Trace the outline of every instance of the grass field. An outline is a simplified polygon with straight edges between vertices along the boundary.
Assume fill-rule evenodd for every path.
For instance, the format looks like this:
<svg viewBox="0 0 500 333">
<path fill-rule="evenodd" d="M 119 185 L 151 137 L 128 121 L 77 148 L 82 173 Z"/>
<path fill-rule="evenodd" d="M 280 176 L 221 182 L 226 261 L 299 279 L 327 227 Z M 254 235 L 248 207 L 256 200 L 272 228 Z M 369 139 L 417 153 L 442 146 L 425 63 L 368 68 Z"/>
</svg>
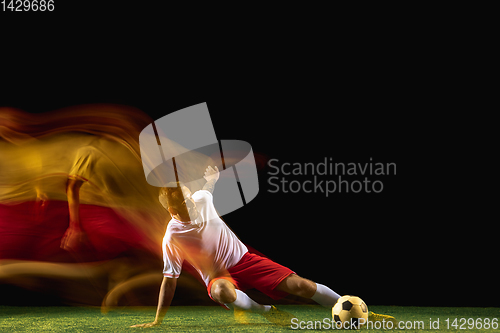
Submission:
<svg viewBox="0 0 500 333">
<path fill-rule="evenodd" d="M 155 307 L 129 308 L 123 308 L 115 309 L 106 314 L 102 314 L 99 308 L 85 307 L 26 307 L 0 306 L 0 332 L 40 332 L 47 331 L 56 332 L 60 331 L 77 332 L 128 332 L 148 330 L 154 331 L 191 332 L 288 332 L 300 330 L 300 324 L 304 329 L 313 327 L 315 321 L 317 331 L 321 324 L 322 331 L 332 331 L 324 326 L 324 318 L 331 318 L 331 312 L 327 309 L 313 305 L 282 305 L 277 308 L 287 311 L 297 317 L 295 324 L 291 323 L 288 327 L 283 327 L 270 323 L 259 314 L 248 314 L 248 324 L 239 323 L 235 319 L 232 311 L 228 311 L 218 306 L 172 306 L 162 326 L 145 329 L 128 327 L 131 325 L 149 322 L 154 319 Z M 394 315 L 399 321 L 403 321 L 407 328 L 402 330 L 396 329 L 389 331 L 420 332 L 450 332 L 454 331 L 483 332 L 500 332 L 497 325 L 500 318 L 500 308 L 475 308 L 372 306 L 370 310 L 378 313 Z M 479 322 L 483 323 L 490 322 L 489 328 L 476 329 Z M 365 332 L 379 332 L 383 329 L 361 329 Z M 439 317 L 439 330 L 435 323 Z M 431 319 L 434 324 L 435 329 L 430 327 Z M 452 324 L 456 317 L 456 327 Z M 449 317 L 449 329 L 446 321 Z M 420 328 L 414 329 L 418 324 Z"/>
</svg>

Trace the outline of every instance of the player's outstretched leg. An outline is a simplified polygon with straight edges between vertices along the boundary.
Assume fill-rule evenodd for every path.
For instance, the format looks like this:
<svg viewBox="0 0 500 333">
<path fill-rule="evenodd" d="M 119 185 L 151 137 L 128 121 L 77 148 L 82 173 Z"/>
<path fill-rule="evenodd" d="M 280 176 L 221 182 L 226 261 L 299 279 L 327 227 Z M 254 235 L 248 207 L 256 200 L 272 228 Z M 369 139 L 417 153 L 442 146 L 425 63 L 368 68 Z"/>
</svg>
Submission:
<svg viewBox="0 0 500 333">
<path fill-rule="evenodd" d="M 284 291 L 288 293 L 306 298 L 309 298 L 315 301 L 319 304 L 325 307 L 333 307 L 337 301 L 341 296 L 326 286 L 322 285 L 301 277 L 295 274 L 291 274 L 280 283 L 276 288 L 277 290 Z M 368 321 L 381 321 L 385 320 L 386 322 L 390 321 L 393 323 L 393 327 L 397 327 L 398 322 L 394 317 L 386 315 L 376 314 L 370 311 Z"/>
<path fill-rule="evenodd" d="M 319 284 L 309 280 L 301 277 L 295 274 L 291 274 L 281 282 L 276 288 L 276 290 L 283 291 L 288 293 L 306 298 L 310 298 L 319 304 L 325 307 L 332 307 L 337 301 L 340 297 L 340 295 L 336 293 L 325 285 Z"/>
</svg>

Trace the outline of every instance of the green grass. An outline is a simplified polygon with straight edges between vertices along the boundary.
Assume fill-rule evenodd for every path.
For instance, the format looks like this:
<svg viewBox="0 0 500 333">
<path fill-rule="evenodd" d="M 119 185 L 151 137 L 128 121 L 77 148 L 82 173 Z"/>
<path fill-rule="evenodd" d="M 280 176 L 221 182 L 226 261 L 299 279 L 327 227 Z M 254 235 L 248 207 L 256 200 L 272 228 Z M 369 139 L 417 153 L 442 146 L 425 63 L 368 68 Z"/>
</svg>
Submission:
<svg viewBox="0 0 500 333">
<path fill-rule="evenodd" d="M 154 319 L 155 311 L 154 307 L 132 308 L 121 308 L 113 310 L 106 314 L 102 314 L 99 308 L 85 307 L 26 307 L 0 306 L 0 332 L 42 332 L 46 331 L 55 332 L 61 331 L 76 332 L 132 332 L 145 330 L 138 328 L 129 328 L 130 325 L 149 322 Z M 293 332 L 290 326 L 282 327 L 272 324 L 258 314 L 248 314 L 248 324 L 241 324 L 234 319 L 232 311 L 228 311 L 218 306 L 172 306 L 162 326 L 146 329 L 153 331 L 192 332 Z M 380 306 L 373 306 L 369 309 L 377 313 L 393 315 L 400 321 L 409 322 L 423 322 L 424 329 L 417 329 L 391 330 L 390 332 L 402 331 L 407 332 L 454 332 L 458 331 L 479 332 L 500 332 L 500 329 L 470 329 L 465 324 L 462 330 L 451 327 L 447 330 L 445 319 L 450 317 L 450 325 L 458 318 L 457 323 L 460 327 L 460 318 L 487 318 L 500 320 L 500 308 L 455 308 Z M 297 323 L 303 322 L 302 326 L 313 325 L 315 321 L 323 322 L 324 318 L 331 318 L 331 312 L 327 309 L 312 305 L 283 305 L 278 307 L 293 314 L 297 317 Z M 432 317 L 433 322 L 439 318 L 440 322 L 440 330 L 430 329 L 429 322 Z M 379 332 L 383 330 L 372 330 L 362 329 L 363 332 Z M 322 331 L 334 331 L 329 328 Z"/>
</svg>

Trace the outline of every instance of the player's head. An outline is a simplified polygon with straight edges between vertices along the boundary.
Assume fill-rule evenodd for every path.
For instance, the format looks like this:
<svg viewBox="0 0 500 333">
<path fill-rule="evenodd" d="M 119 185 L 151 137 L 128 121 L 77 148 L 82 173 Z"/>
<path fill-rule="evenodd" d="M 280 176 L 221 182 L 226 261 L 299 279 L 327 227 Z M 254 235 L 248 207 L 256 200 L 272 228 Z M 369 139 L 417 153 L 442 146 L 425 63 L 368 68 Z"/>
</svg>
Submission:
<svg viewBox="0 0 500 333">
<path fill-rule="evenodd" d="M 166 185 L 168 186 L 160 188 L 159 200 L 165 209 L 169 212 L 172 217 L 184 222 L 193 221 L 198 217 L 198 212 L 194 201 L 191 196 L 191 190 L 179 182 L 172 182 Z"/>
</svg>

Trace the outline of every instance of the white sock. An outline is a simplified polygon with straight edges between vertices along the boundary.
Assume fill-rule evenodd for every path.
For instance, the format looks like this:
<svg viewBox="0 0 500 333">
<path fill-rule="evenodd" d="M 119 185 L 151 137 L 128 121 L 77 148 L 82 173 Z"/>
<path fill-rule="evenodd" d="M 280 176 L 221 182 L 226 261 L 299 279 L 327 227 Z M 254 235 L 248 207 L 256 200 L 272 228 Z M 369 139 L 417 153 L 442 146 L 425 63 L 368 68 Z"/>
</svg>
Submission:
<svg viewBox="0 0 500 333">
<path fill-rule="evenodd" d="M 326 286 L 321 284 L 316 283 L 317 287 L 315 294 L 310 298 L 319 304 L 325 307 L 333 307 L 333 306 L 341 296 L 336 293 L 332 290 Z"/>
<path fill-rule="evenodd" d="M 272 306 L 268 305 L 262 305 L 257 303 L 240 290 L 236 289 L 236 293 L 237 297 L 235 301 L 234 302 L 225 304 L 227 306 L 232 309 L 237 308 L 244 310 L 250 310 L 258 312 L 266 312 L 270 310 Z"/>
</svg>

